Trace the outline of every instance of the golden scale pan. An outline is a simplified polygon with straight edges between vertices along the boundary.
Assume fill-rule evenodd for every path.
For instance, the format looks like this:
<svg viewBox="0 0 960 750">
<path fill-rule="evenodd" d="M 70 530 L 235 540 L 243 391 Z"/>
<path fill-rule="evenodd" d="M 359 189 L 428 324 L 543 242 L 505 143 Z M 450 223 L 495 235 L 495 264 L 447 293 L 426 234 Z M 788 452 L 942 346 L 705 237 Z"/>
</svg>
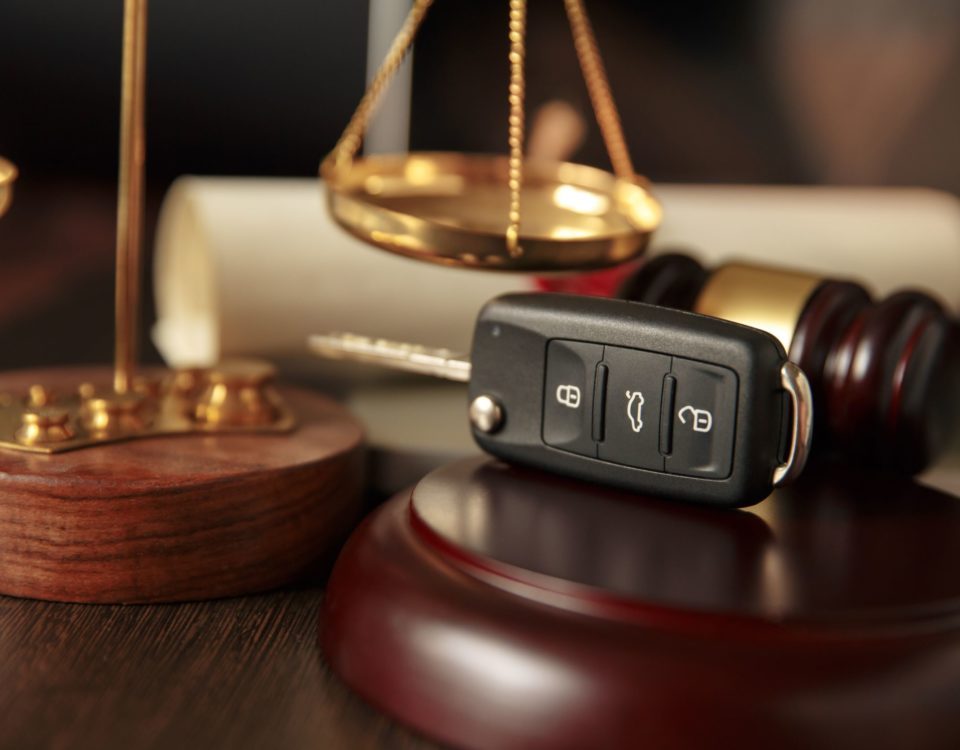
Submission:
<svg viewBox="0 0 960 750">
<path fill-rule="evenodd" d="M 4 214 L 12 198 L 13 184 L 17 175 L 17 170 L 11 163 L 0 157 L 0 217 Z"/>
<path fill-rule="evenodd" d="M 614 173 L 578 164 L 525 160 L 523 156 L 524 126 L 526 0 L 510 0 L 509 155 L 471 155 L 459 153 L 415 153 L 356 158 L 373 111 L 411 46 L 432 0 L 415 0 L 407 19 L 336 146 L 321 164 L 320 173 L 326 182 L 329 208 L 336 221 L 355 236 L 383 249 L 430 262 L 491 270 L 528 271 L 558 271 L 597 268 L 624 262 L 642 253 L 653 230 L 660 224 L 661 210 L 643 178 L 635 174 L 591 25 L 580 0 L 564 0 L 578 58 Z"/>
</svg>

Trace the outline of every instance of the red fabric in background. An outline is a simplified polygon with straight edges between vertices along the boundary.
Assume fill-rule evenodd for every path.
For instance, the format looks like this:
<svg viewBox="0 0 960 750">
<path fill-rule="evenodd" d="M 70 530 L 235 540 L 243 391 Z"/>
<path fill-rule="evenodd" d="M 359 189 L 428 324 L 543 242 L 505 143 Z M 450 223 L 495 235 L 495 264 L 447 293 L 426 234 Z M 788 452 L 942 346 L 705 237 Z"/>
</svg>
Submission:
<svg viewBox="0 0 960 750">
<path fill-rule="evenodd" d="M 626 278 L 635 272 L 643 261 L 635 261 L 611 268 L 582 274 L 563 276 L 539 277 L 537 281 L 538 288 L 543 291 L 578 294 L 593 296 L 614 297 Z"/>
</svg>

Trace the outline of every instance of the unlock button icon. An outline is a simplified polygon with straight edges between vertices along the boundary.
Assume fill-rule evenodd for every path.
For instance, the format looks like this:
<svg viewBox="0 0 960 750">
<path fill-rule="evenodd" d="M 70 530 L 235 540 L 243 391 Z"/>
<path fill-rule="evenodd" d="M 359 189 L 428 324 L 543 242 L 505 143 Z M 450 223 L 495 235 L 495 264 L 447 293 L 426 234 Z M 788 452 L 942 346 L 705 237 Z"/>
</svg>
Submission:
<svg viewBox="0 0 960 750">
<path fill-rule="evenodd" d="M 686 405 L 679 410 L 678 417 L 682 424 L 688 424 L 688 419 L 692 419 L 692 428 L 694 432 L 707 433 L 712 429 L 712 412 L 702 409 L 698 409 L 690 405 Z"/>
</svg>

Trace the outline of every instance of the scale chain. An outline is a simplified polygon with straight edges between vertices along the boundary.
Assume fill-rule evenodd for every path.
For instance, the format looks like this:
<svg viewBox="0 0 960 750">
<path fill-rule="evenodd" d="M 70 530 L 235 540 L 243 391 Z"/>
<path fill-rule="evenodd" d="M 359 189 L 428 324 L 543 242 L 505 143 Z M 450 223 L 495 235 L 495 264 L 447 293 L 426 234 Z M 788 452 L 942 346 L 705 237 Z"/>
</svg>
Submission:
<svg viewBox="0 0 960 750">
<path fill-rule="evenodd" d="M 578 58 L 591 102 L 615 175 L 621 179 L 631 181 L 635 180 L 635 173 L 623 131 L 622 122 L 611 91 L 607 75 L 593 30 L 582 0 L 564 0 Z"/>
<path fill-rule="evenodd" d="M 384 92 L 412 47 L 414 39 L 427 12 L 434 0 L 415 0 L 405 21 L 393 42 L 383 62 L 369 85 L 355 111 L 334 148 L 321 165 L 321 174 L 352 160 L 355 156 L 361 144 L 370 119 L 377 107 Z"/>
<path fill-rule="evenodd" d="M 508 134 L 509 155 L 508 174 L 508 184 L 510 196 L 506 242 L 507 252 L 514 258 L 521 256 L 523 252 L 519 243 L 521 196 L 523 177 L 523 153 L 525 122 L 524 104 L 525 92 L 525 76 L 524 65 L 526 53 L 526 0 L 510 0 L 509 36 L 510 46 L 509 60 L 510 64 L 510 80 L 508 92 L 509 107 Z"/>
</svg>

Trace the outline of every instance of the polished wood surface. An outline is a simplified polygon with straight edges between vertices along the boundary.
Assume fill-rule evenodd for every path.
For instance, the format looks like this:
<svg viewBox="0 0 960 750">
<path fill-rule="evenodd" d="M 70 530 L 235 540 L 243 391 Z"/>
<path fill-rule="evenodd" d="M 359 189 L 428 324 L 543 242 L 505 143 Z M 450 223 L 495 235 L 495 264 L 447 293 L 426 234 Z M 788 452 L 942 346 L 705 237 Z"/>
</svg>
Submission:
<svg viewBox="0 0 960 750">
<path fill-rule="evenodd" d="M 423 748 L 434 747 L 368 707 L 327 670 L 317 645 L 317 617 L 323 593 L 318 587 L 305 589 L 231 599 L 173 605 L 99 606 L 52 603 L 0 597 L 0 749 L 9 750 L 211 749 L 264 750 Z"/>
<path fill-rule="evenodd" d="M 343 407 L 318 394 L 285 388 L 282 392 L 301 422 L 290 434 L 191 435 L 137 440 L 53 455 L 0 451 L 0 594 L 66 601 L 121 603 L 213 598 L 269 589 L 298 579 L 323 562 L 359 516 L 363 478 L 362 429 Z M 0 391 L 16 393 L 39 381 L 54 386 L 110 379 L 105 369 L 71 369 L 6 373 L 0 376 Z"/>
<path fill-rule="evenodd" d="M 476 458 L 440 469 L 388 503 L 356 531 L 335 566 L 324 605 L 323 647 L 336 672 L 371 703 L 433 737 L 464 747 L 716 747 L 954 748 L 960 745 L 960 500 L 894 476 L 861 473 L 836 466 L 813 466 L 805 479 L 748 511 L 713 510 L 637 497 Z"/>
</svg>

